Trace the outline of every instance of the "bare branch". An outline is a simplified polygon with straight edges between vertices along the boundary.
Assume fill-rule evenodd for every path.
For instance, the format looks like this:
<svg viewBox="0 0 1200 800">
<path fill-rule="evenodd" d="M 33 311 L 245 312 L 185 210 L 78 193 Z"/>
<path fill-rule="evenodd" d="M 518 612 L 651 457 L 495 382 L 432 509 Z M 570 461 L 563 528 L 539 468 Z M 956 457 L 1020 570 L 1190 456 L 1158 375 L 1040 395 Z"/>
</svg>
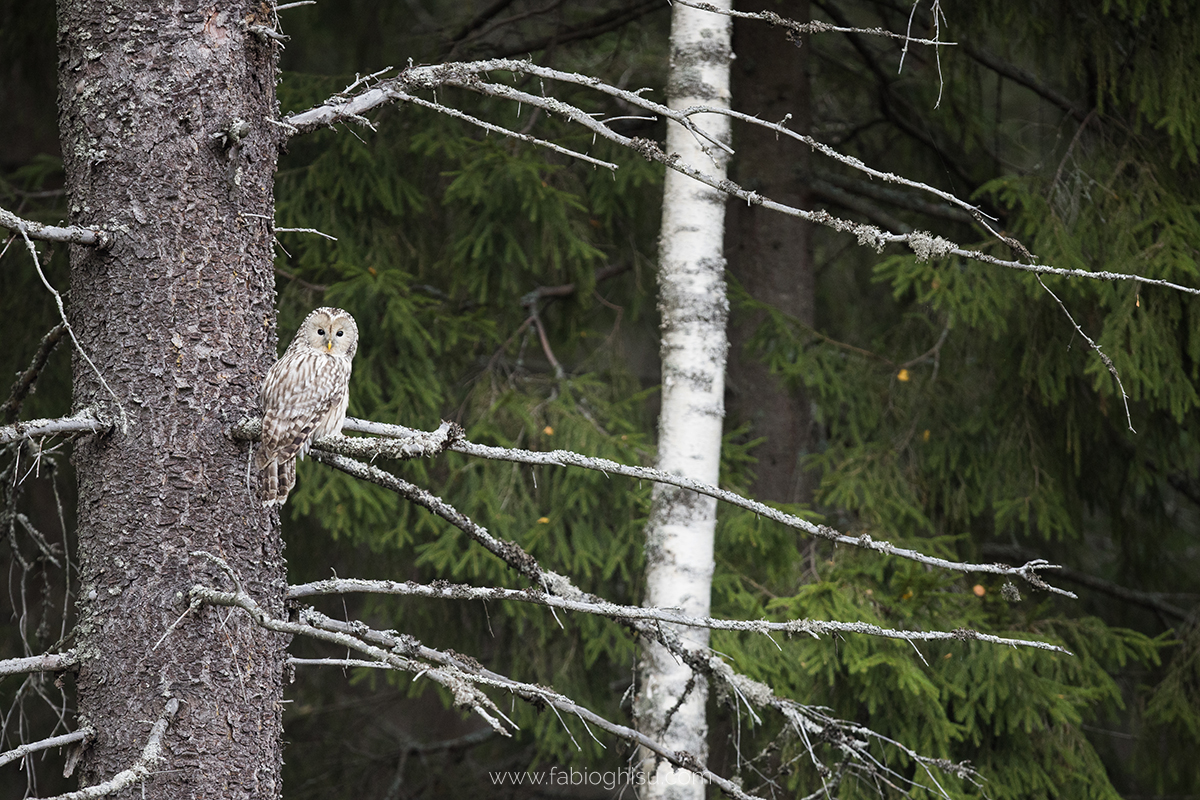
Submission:
<svg viewBox="0 0 1200 800">
<path fill-rule="evenodd" d="M 693 772 L 717 785 L 728 794 L 742 800 L 752 800 L 736 784 L 708 770 L 691 754 L 670 750 L 640 732 L 606 719 L 553 690 L 542 686 L 516 681 L 483 668 L 477 663 L 423 646 L 412 637 L 373 630 L 359 622 L 339 622 L 310 609 L 304 609 L 295 623 L 272 618 L 245 592 L 222 592 L 198 585 L 191 589 L 192 596 L 210 604 L 239 607 L 247 611 L 255 622 L 268 630 L 320 639 L 367 654 L 393 668 L 431 678 L 454 692 L 456 704 L 469 706 L 486 719 L 498 733 L 511 735 L 479 706 L 486 706 L 499 714 L 499 709 L 477 686 L 485 686 L 504 690 L 533 703 L 549 705 L 556 710 L 574 715 L 588 724 L 645 747 L 675 765 Z"/>
<path fill-rule="evenodd" d="M 0 207 L 0 226 L 35 239 L 58 243 L 75 244 L 105 248 L 111 243 L 111 235 L 105 231 L 74 226 L 61 227 L 48 225 L 20 218 L 11 212 Z"/>
<path fill-rule="evenodd" d="M 1041 82 L 1033 73 L 999 58 L 990 53 L 967 42 L 963 46 L 964 52 L 973 59 L 997 73 L 1029 89 L 1051 103 L 1070 114 L 1078 120 L 1082 121 L 1087 113 L 1086 109 L 1081 108 L 1059 92 Z"/>
<path fill-rule="evenodd" d="M 9 675 L 36 672 L 47 672 L 64 670 L 78 663 L 79 659 L 74 650 L 69 650 L 63 653 L 57 653 L 4 660 L 0 660 L 0 677 Z"/>
<path fill-rule="evenodd" d="M 43 271 L 37 251 L 25 227 L 21 227 L 18 231 L 22 237 L 33 260 L 37 273 L 43 284 L 53 297 L 62 323 L 66 328 L 78 353 L 89 366 L 101 385 L 116 402 L 123 431 L 127 425 L 127 415 L 118 395 L 114 392 L 79 341 L 67 317 L 61 295 L 49 281 Z"/>
<path fill-rule="evenodd" d="M 1128 402 L 1128 397 L 1124 389 L 1117 370 L 1108 355 L 1103 352 L 1097 343 L 1086 334 L 1075 320 L 1061 300 L 1053 291 L 1048 288 L 1039 275 L 1038 282 L 1046 292 L 1050 294 L 1079 334 L 1097 354 L 1115 380 L 1123 401 L 1129 430 L 1133 433 L 1137 433 L 1133 427 Z"/>
<path fill-rule="evenodd" d="M 26 744 L 14 749 L 0 754 L 0 767 L 19 759 L 23 758 L 30 753 L 61 746 L 93 737 L 95 730 L 85 727 L 74 732 Z"/>
<path fill-rule="evenodd" d="M 445 421 L 435 432 L 421 432 L 402 426 L 347 418 L 343 430 L 376 434 L 384 439 L 352 438 L 336 435 L 313 442 L 312 458 L 355 476 L 392 490 L 450 521 L 540 585 L 553 573 L 542 569 L 515 543 L 500 540 L 431 493 L 378 468 L 336 454 L 350 454 L 363 458 L 383 456 L 403 459 L 433 455 L 448 450 L 487 459 L 557 467 L 573 466 L 671 485 L 715 498 L 785 525 L 839 544 L 854 546 L 948 570 L 1019 577 L 1036 588 L 1073 598 L 1077 595 L 1046 583 L 1039 571 L 1060 568 L 1040 558 L 1019 566 L 951 561 L 874 539 L 869 535 L 847 536 L 828 526 L 819 525 L 726 490 L 687 478 L 650 468 L 629 465 L 562 450 L 538 452 L 481 445 L 466 440 L 460 427 Z M 234 439 L 255 440 L 260 435 L 261 421 L 247 419 L 230 429 Z"/>
<path fill-rule="evenodd" d="M 1002 259 L 936 237 L 939 246 L 931 252 L 925 245 L 932 237 L 923 232 L 888 233 L 875 226 L 841 219 L 823 211 L 807 211 L 772 200 L 727 180 L 720 180 L 666 152 L 654 141 L 625 137 L 580 109 L 556 99 L 520 91 L 508 85 L 484 82 L 479 76 L 496 70 L 584 86 L 678 123 L 709 145 L 727 148 L 696 125 L 691 118 L 700 114 L 719 114 L 782 134 L 873 178 L 923 191 L 967 212 L 983 228 L 1031 261 L 1035 260 L 1021 244 L 994 228 L 979 208 L 935 187 L 867 166 L 861 160 L 843 154 L 813 138 L 788 129 L 784 122 L 772 123 L 729 109 L 701 106 L 675 110 L 642 97 L 642 92 L 619 89 L 590 76 L 550 69 L 529 62 L 504 59 L 405 68 L 396 78 L 383 81 L 351 98 L 335 97 L 320 106 L 287 117 L 281 124 L 297 134 L 337 122 L 364 121 L 363 114 L 383 104 L 411 98 L 414 91 L 442 86 L 453 86 L 545 110 L 716 189 L 744 201 L 856 236 L 860 243 L 881 250 L 888 244 L 905 244 L 924 257 L 956 256 L 993 265 L 1037 273 L 1105 280 L 1133 280 L 1198 295 L 1200 289 L 1133 274 L 1066 269 Z"/>
<path fill-rule="evenodd" d="M 616 164 L 598 159 L 542 139 L 487 122 L 453 108 L 412 95 L 398 93 L 395 99 L 404 102 L 410 102 L 440 112 L 490 131 L 521 141 L 550 149 L 556 152 L 599 166 L 614 170 L 618 168 Z"/>
<path fill-rule="evenodd" d="M 933 46 L 952 46 L 958 43 L 912 37 L 906 34 L 899 34 L 880 27 L 870 28 L 840 27 L 817 20 L 801 23 L 781 16 L 771 11 L 753 12 L 744 12 L 719 8 L 708 3 L 671 0 L 680 5 L 735 18 L 763 20 L 774 26 L 786 28 L 791 35 L 798 37 L 804 34 L 835 33 L 847 33 L 871 35 L 903 41 L 906 47 L 911 43 Z"/>
<path fill-rule="evenodd" d="M 273 229 L 275 233 L 286 232 L 308 233 L 317 235 L 331 241 L 337 241 L 337 237 L 325 233 L 314 228 L 277 227 Z"/>
<path fill-rule="evenodd" d="M 312 658 L 288 657 L 288 664 L 296 666 L 335 666 L 343 668 L 360 668 L 392 669 L 391 665 L 378 661 L 370 661 L 358 659 Z"/>
<path fill-rule="evenodd" d="M 649 468 L 629 465 L 561 450 L 538 452 L 481 445 L 466 440 L 458 427 L 446 422 L 433 433 L 418 432 L 405 427 L 348 418 L 343 430 L 367 432 L 404 441 L 401 446 L 375 440 L 331 436 L 314 443 L 314 457 L 347 472 L 404 493 L 414 490 L 427 493 L 383 471 L 364 464 L 336 462 L 320 454 L 321 450 L 353 452 L 360 457 L 390 455 L 403 447 L 413 447 L 415 442 L 420 455 L 433 454 L 424 448 L 446 431 L 447 440 L 437 440 L 437 446 L 465 454 L 488 459 L 557 467 L 573 466 L 671 485 L 709 496 L 788 526 L 839 544 L 854 546 L 952 571 L 1020 577 L 1036 588 L 1074 598 L 1076 594 L 1048 585 L 1040 575 L 1040 571 L 1059 568 L 1041 559 L 1032 560 L 1019 567 L 997 564 L 958 562 L 927 555 L 864 535 L 856 537 L 845 535 L 826 525 L 819 525 L 726 490 L 684 477 Z M 233 434 L 247 438 L 250 426 L 241 422 Z M 438 503 L 445 502 L 429 494 Z"/>
<path fill-rule="evenodd" d="M 240 588 L 233 592 L 223 592 L 196 584 L 191 591 L 191 598 L 213 605 L 241 608 L 249 613 L 255 623 L 269 630 L 290 635 L 305 635 L 358 651 L 388 665 L 392 668 L 422 677 L 427 677 L 451 691 L 458 707 L 470 708 L 477 713 L 498 733 L 509 737 L 516 726 L 484 693 L 472 685 L 471 679 L 456 667 L 439 666 L 414 659 L 410 648 L 391 650 L 371 645 L 359 638 L 358 632 L 368 630 L 362 623 L 347 624 L 351 632 L 323 629 L 310 624 L 311 611 L 302 612 L 297 622 L 275 619 L 258 605 L 254 599 Z M 216 561 L 220 561 L 217 557 L 207 553 L 193 553 Z"/>
<path fill-rule="evenodd" d="M 498 601 L 511 600 L 618 619 L 653 621 L 684 626 L 733 631 L 799 633 L 807 634 L 819 639 L 821 634 L 857 633 L 908 641 L 976 640 L 1008 646 L 1023 646 L 1069 654 L 1064 648 L 1043 642 L 999 637 L 966 629 L 952 631 L 907 631 L 883 628 L 869 623 L 853 623 L 807 619 L 782 622 L 762 620 L 729 620 L 684 615 L 676 610 L 622 605 L 601 600 L 596 602 L 550 595 L 536 588 L 516 589 L 446 584 L 424 585 L 411 582 L 353 579 L 329 579 L 288 587 L 287 598 L 292 599 L 321 595 L 364 592 L 440 599 Z"/>
<path fill-rule="evenodd" d="M 10 396 L 0 407 L 0 422 L 9 423 L 15 422 L 19 415 L 20 408 L 26 397 L 33 392 L 35 383 L 45 366 L 51 354 L 67 330 L 65 324 L 59 323 L 43 337 L 29 367 L 18 376 L 10 391 Z"/>
<path fill-rule="evenodd" d="M 0 445 L 22 440 L 62 434 L 81 433 L 106 433 L 113 428 L 113 423 L 103 418 L 93 409 L 84 409 L 76 415 L 52 419 L 40 419 L 21 422 L 8 426 L 0 426 Z"/>
<path fill-rule="evenodd" d="M 150 776 L 152 768 L 163 756 L 161 741 L 166 730 L 178 711 L 181 701 L 173 697 L 168 699 L 161 716 L 153 725 L 146 745 L 137 761 L 130 767 L 106 781 L 72 792 L 43 800 L 90 800 L 116 793 L 129 786 Z"/>
</svg>

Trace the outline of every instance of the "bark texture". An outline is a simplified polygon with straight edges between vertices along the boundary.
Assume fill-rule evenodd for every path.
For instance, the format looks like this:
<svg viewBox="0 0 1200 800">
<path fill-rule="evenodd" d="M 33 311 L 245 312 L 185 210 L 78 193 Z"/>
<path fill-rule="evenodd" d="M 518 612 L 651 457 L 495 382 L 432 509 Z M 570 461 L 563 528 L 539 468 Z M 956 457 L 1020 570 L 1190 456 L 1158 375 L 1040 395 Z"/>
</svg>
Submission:
<svg viewBox="0 0 1200 800">
<path fill-rule="evenodd" d="M 728 314 L 723 253 L 725 195 L 668 169 L 666 176 L 659 258 L 659 309 L 661 317 L 662 399 L 659 427 L 658 468 L 714 484 L 718 481 L 724 411 L 725 329 Z M 657 486 L 647 528 L 647 605 L 679 608 L 688 614 L 707 616 L 710 610 L 716 501 L 675 487 Z M 639 729 L 674 749 L 688 751 L 702 763 L 707 760 L 706 681 L 656 643 L 644 645 L 636 710 Z M 668 103 L 676 109 L 698 104 L 729 106 L 730 18 L 676 4 L 673 8 Z M 652 779 L 641 794 L 653 798 L 703 798 L 704 786 L 692 774 L 649 759 L 643 766 Z M 716 148 L 705 154 L 697 140 L 678 125 L 668 125 L 667 150 L 723 179 L 726 157 Z M 697 117 L 697 122 L 728 143 L 729 129 L 727 117 Z M 706 648 L 710 635 L 704 629 L 680 629 L 679 637 L 695 647 Z"/>
<path fill-rule="evenodd" d="M 766 437 L 752 452 L 758 460 L 753 496 L 761 500 L 793 502 L 811 500 L 811 493 L 796 465 L 799 457 L 810 448 L 811 414 L 806 393 L 788 390 L 744 347 L 761 321 L 761 315 L 735 312 L 731 318 L 727 400 L 731 423 L 751 423 L 751 438 Z M 814 321 L 814 283 L 810 224 L 806 222 L 742 202 L 730 205 L 726 244 L 730 272 L 754 299 L 770 303 L 810 327 Z M 790 114 L 789 128 L 805 133 L 810 131 L 811 101 L 807 68 L 808 48 L 789 41 L 782 31 L 757 20 L 737 20 L 734 25 L 734 47 L 738 57 L 733 66 L 733 93 L 738 110 L 775 122 Z M 735 182 L 771 198 L 799 208 L 812 208 L 807 185 L 810 151 L 791 140 L 755 126 L 741 126 L 734 137 L 737 154 L 732 165 Z M 738 0 L 738 11 L 772 11 L 801 22 L 809 20 L 809 3 Z"/>
<path fill-rule="evenodd" d="M 153 798 L 274 798 L 280 796 L 283 637 L 258 629 L 243 614 L 205 607 L 188 615 L 155 647 L 188 606 L 188 589 L 197 582 L 226 587 L 229 579 L 192 551 L 207 551 L 228 560 L 250 593 L 275 614 L 282 613 L 285 576 L 278 516 L 261 508 L 249 479 L 248 446 L 227 436 L 227 427 L 259 406 L 259 382 L 275 356 L 272 259 L 273 180 L 280 134 L 264 118 L 277 116 L 275 43 L 253 34 L 250 25 L 271 25 L 265 4 L 245 1 L 183 2 L 59 0 L 59 120 L 73 223 L 112 230 L 111 249 L 73 249 L 69 312 L 78 337 L 124 408 L 124 430 L 78 445 L 74 457 L 79 480 L 80 598 L 78 701 L 80 719 L 98 732 L 79 769 L 85 787 L 110 778 L 136 760 L 170 696 L 182 702 L 162 741 L 163 757 L 147 780 L 120 795 Z M 75 356 L 75 408 L 101 404 L 117 416 L 116 403 L 87 364 Z"/>
</svg>

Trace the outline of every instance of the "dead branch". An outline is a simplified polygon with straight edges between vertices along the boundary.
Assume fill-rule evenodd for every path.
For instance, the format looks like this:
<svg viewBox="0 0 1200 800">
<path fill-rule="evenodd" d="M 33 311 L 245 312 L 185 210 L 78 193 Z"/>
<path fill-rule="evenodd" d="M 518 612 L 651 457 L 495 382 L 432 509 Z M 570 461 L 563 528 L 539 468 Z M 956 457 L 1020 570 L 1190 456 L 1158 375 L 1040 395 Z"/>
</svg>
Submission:
<svg viewBox="0 0 1200 800">
<path fill-rule="evenodd" d="M 111 236 L 107 231 L 71 226 L 64 227 L 47 225 L 33 221 L 23 219 L 0 207 L 0 226 L 38 240 L 58 243 L 75 244 L 105 248 L 111 243 Z"/>
<path fill-rule="evenodd" d="M 0 427 L 0 445 L 23 440 L 63 434 L 86 433 L 99 434 L 106 433 L 113 428 L 113 423 L 107 420 L 95 409 L 87 408 L 72 416 L 50 419 L 37 419 Z"/>
<path fill-rule="evenodd" d="M 19 415 L 21 405 L 29 394 L 33 393 L 36 382 L 56 346 L 67 331 L 65 324 L 59 323 L 48 332 L 39 343 L 38 349 L 28 368 L 18 376 L 11 389 L 9 397 L 0 407 L 0 420 L 7 425 L 16 421 Z"/>
<path fill-rule="evenodd" d="M 288 587 L 288 599 L 343 593 L 372 593 L 455 600 L 516 601 L 607 617 L 616 620 L 641 620 L 717 630 L 769 633 L 806 634 L 818 639 L 823 635 L 857 633 L 913 642 L 920 641 L 976 640 L 1007 646 L 1024 646 L 1071 655 L 1065 648 L 1043 642 L 1000 637 L 967 629 L 949 631 L 909 631 L 884 628 L 870 623 L 856 622 L 852 623 L 807 619 L 779 622 L 764 620 L 731 620 L 685 615 L 674 609 L 622 605 L 602 600 L 590 601 L 550 595 L 536 588 L 516 589 L 448 584 L 424 585 L 409 581 L 403 582 L 346 578 L 324 580 Z"/>
<path fill-rule="evenodd" d="M 1040 575 L 1040 571 L 1060 568 L 1042 559 L 1032 560 L 1021 566 L 959 562 L 928 555 L 864 535 L 856 537 L 845 535 L 826 525 L 819 525 L 726 490 L 684 477 L 645 467 L 633 466 L 562 450 L 538 452 L 481 445 L 466 440 L 460 428 L 446 421 L 435 432 L 421 432 L 401 426 L 347 418 L 344 430 L 365 432 L 382 436 L 384 440 L 333 436 L 314 442 L 312 454 L 314 458 L 362 479 L 377 483 L 410 498 L 431 510 L 446 505 L 441 499 L 378 468 L 325 453 L 351 453 L 360 457 L 386 456 L 400 458 L 410 458 L 448 450 L 487 459 L 557 467 L 573 466 L 671 485 L 709 496 L 788 526 L 839 544 L 858 547 L 952 571 L 1019 577 L 1036 588 L 1074 598 L 1075 594 L 1048 584 Z M 257 420 L 243 420 L 230 431 L 235 438 L 254 439 L 258 436 Z M 482 528 L 467 520 L 487 536 L 479 541 L 495 553 L 517 545 L 496 540 Z M 455 509 L 447 519 L 458 525 Z M 399 444 L 387 442 L 388 438 L 399 440 Z"/>
<path fill-rule="evenodd" d="M 95 733 L 93 729 L 85 727 L 71 733 L 29 743 L 0 754 L 0 767 L 19 759 L 23 758 L 31 753 L 65 745 L 91 738 Z"/>
<path fill-rule="evenodd" d="M 0 677 L 9 675 L 36 672 L 47 672 L 64 670 L 78 663 L 79 659 L 77 653 L 73 650 L 69 650 L 63 653 L 53 653 L 13 659 L 0 660 Z"/>
<path fill-rule="evenodd" d="M 295 135 L 340 122 L 366 122 L 364 114 L 383 105 L 413 98 L 413 92 L 451 86 L 537 108 L 569 121 L 726 194 L 763 207 L 855 236 L 861 244 L 880 250 L 890 244 L 906 244 L 923 259 L 953 256 L 998 266 L 1037 273 L 1102 280 L 1133 280 L 1198 295 L 1200 289 L 1128 273 L 1095 272 L 1038 265 L 1023 245 L 994 228 L 979 208 L 930 185 L 869 167 L 865 163 L 785 126 L 787 119 L 775 124 L 734 110 L 707 106 L 673 109 L 642 97 L 643 90 L 631 91 L 617 88 L 590 76 L 553 69 L 508 58 L 408 68 L 350 98 L 336 96 L 323 104 L 289 116 L 279 124 Z M 623 136 L 581 109 L 551 97 L 531 94 L 507 85 L 486 82 L 479 77 L 493 71 L 527 75 L 586 87 L 680 124 L 695 136 L 710 153 L 713 146 L 729 152 L 729 147 L 708 134 L 691 119 L 701 114 L 717 114 L 771 130 L 808 146 L 826 156 L 871 177 L 928 193 L 951 205 L 961 208 L 988 232 L 1017 251 L 1026 261 L 1007 261 L 922 232 L 888 233 L 875 226 L 838 218 L 825 211 L 810 211 L 780 203 L 727 180 L 720 180 L 666 152 L 654 141 Z"/>
<path fill-rule="evenodd" d="M 127 769 L 122 771 L 109 780 L 72 792 L 44 799 L 45 800 L 91 800 L 116 793 L 137 782 L 144 780 L 151 775 L 151 769 L 163 756 L 161 741 L 170 723 L 178 711 L 181 702 L 175 697 L 168 699 L 161 715 L 152 728 L 145 747 L 137 761 Z"/>
</svg>

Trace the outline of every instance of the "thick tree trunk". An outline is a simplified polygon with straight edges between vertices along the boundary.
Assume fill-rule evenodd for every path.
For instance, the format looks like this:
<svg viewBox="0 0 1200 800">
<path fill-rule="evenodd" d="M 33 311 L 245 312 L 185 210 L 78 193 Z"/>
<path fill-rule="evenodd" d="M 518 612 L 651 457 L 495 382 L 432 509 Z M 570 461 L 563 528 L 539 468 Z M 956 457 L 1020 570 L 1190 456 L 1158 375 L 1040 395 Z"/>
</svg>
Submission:
<svg viewBox="0 0 1200 800">
<path fill-rule="evenodd" d="M 760 314 L 734 313 L 729 328 L 731 349 L 728 374 L 729 417 L 733 423 L 751 423 L 750 436 L 766 438 L 753 452 L 758 461 L 752 493 L 757 499 L 792 502 L 810 499 L 811 493 L 797 467 L 797 460 L 810 446 L 811 413 L 806 393 L 786 390 L 761 362 L 745 352 L 745 345 L 761 320 Z M 797 219 L 742 203 L 731 204 L 727 240 L 730 271 L 754 299 L 768 302 L 811 327 L 814 320 L 814 283 L 810 224 Z M 779 30 L 756 20 L 738 20 L 733 28 L 737 59 L 733 68 L 733 93 L 739 110 L 777 123 L 791 113 L 790 128 L 807 133 L 810 127 L 811 102 L 807 68 L 808 47 L 798 47 Z M 732 165 L 735 182 L 771 198 L 801 208 L 811 207 L 807 186 L 809 150 L 758 126 L 739 127 L 735 143 L 738 154 Z M 808 1 L 783 3 L 766 0 L 738 0 L 739 11 L 770 10 L 801 22 L 809 18 Z"/>
<path fill-rule="evenodd" d="M 661 313 L 663 393 L 659 427 L 658 468 L 713 484 L 718 482 L 724 408 L 725 328 L 728 311 L 724 277 L 723 241 L 725 196 L 669 169 L 666 174 L 659 260 L 659 309 Z M 647 529 L 647 605 L 678 608 L 690 615 L 708 616 L 710 608 L 716 500 L 672 487 L 657 486 Z M 703 762 L 707 759 L 706 682 L 659 645 L 647 642 L 643 650 L 637 712 L 639 729 L 676 750 L 685 750 Z M 698 104 L 729 107 L 730 18 L 676 4 L 673 9 L 668 103 L 676 109 Z M 651 760 L 645 767 L 654 779 L 641 794 L 651 798 L 703 798 L 705 787 L 690 774 Z M 726 159 L 719 150 L 706 155 L 692 135 L 673 123 L 668 127 L 667 150 L 723 179 Z M 699 117 L 698 122 L 727 143 L 730 129 L 726 117 Z M 706 629 L 678 630 L 683 640 L 702 648 L 709 642 Z"/>
<path fill-rule="evenodd" d="M 59 0 L 60 128 L 73 223 L 112 229 L 115 242 L 109 250 L 74 249 L 68 313 L 84 347 L 123 408 L 125 429 L 78 445 L 80 573 L 78 706 L 81 719 L 98 730 L 81 767 L 83 786 L 107 780 L 136 761 L 170 696 L 182 702 L 163 739 L 163 757 L 146 780 L 123 794 L 157 798 L 280 797 L 283 638 L 259 629 L 241 614 L 210 607 L 191 612 L 167 633 L 186 608 L 193 583 L 228 586 L 228 579 L 193 551 L 206 551 L 226 559 L 261 604 L 281 613 L 285 574 L 277 515 L 262 509 L 248 480 L 248 446 L 231 440 L 226 428 L 258 407 L 259 382 L 275 355 L 272 258 L 273 183 L 279 132 L 264 119 L 276 117 L 274 43 L 250 33 L 249 25 L 271 25 L 257 0 L 174 3 Z M 85 361 L 75 357 L 75 406 L 104 405 L 116 414 L 116 403 Z M 213 136 L 238 120 L 246 122 L 244 138 Z"/>
</svg>

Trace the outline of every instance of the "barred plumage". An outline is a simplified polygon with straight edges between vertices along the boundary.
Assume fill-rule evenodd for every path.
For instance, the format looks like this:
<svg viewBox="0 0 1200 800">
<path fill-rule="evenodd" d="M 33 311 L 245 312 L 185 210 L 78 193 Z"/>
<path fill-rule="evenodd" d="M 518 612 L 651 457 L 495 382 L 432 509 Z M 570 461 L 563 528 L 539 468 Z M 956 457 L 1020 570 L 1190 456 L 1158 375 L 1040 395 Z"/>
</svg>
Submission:
<svg viewBox="0 0 1200 800">
<path fill-rule="evenodd" d="M 313 441 L 341 430 L 348 404 L 348 386 L 358 342 L 358 328 L 352 316 L 342 309 L 323 307 L 314 310 L 306 317 L 286 351 L 269 371 L 263 385 L 264 412 L 261 443 L 256 460 L 260 470 L 263 505 L 284 504 L 295 482 L 295 460 L 306 455 Z"/>
</svg>

